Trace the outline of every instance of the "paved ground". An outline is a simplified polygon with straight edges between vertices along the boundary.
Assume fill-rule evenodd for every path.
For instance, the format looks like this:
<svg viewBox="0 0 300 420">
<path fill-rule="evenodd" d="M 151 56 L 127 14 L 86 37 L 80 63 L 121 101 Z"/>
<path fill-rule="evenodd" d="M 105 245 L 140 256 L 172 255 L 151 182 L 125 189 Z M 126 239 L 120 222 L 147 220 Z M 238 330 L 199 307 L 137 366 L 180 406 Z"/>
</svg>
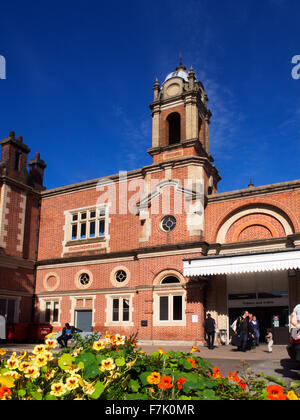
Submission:
<svg viewBox="0 0 300 420">
<path fill-rule="evenodd" d="M 223 374 L 227 375 L 229 371 L 237 371 L 242 372 L 246 368 L 251 368 L 255 373 L 259 373 L 263 372 L 266 376 L 271 375 L 279 376 L 287 382 L 294 380 L 300 380 L 300 365 L 289 359 L 285 346 L 274 346 L 272 355 L 267 352 L 267 345 L 262 345 L 246 353 L 236 351 L 234 347 L 230 346 L 218 346 L 213 350 L 209 350 L 205 347 L 200 348 L 201 352 L 196 354 L 210 361 L 214 366 L 218 366 Z M 162 347 L 166 352 L 170 350 L 190 352 L 191 347 L 182 346 L 148 346 L 144 345 L 140 347 L 147 353 L 157 351 L 159 347 Z M 0 348 L 4 348 L 10 353 L 14 351 L 19 352 L 23 350 L 32 351 L 35 345 L 31 344 L 0 344 Z"/>
</svg>

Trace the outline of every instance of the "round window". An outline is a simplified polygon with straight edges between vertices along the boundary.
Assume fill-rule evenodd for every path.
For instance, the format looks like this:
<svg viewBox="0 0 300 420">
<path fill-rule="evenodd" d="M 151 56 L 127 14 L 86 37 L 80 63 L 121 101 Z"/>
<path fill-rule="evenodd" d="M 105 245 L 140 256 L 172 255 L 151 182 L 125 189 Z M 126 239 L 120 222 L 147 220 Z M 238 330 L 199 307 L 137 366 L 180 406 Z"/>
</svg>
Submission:
<svg viewBox="0 0 300 420">
<path fill-rule="evenodd" d="M 165 232 L 169 232 L 173 230 L 176 226 L 176 224 L 177 222 L 175 217 L 173 216 L 167 216 L 163 218 L 161 223 L 161 227 Z"/>
<path fill-rule="evenodd" d="M 80 285 L 84 286 L 84 287 L 89 285 L 90 281 L 90 276 L 86 273 L 82 273 L 79 278 L 79 281 Z"/>
<path fill-rule="evenodd" d="M 118 270 L 115 275 L 115 278 L 117 282 L 122 283 L 125 281 L 126 281 L 127 277 L 127 273 L 123 270 Z"/>
</svg>

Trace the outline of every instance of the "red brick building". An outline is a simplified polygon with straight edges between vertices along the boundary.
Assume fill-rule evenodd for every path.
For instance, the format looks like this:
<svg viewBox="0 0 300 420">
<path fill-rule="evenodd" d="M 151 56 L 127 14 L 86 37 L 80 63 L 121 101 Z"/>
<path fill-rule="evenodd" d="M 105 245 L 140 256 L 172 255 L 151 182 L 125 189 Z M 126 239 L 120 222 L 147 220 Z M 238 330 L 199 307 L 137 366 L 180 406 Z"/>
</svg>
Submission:
<svg viewBox="0 0 300 420">
<path fill-rule="evenodd" d="M 201 82 L 197 81 L 193 69 L 188 72 L 182 64 L 174 72 L 169 74 L 161 86 L 157 80 L 153 88 L 154 98 L 150 105 L 153 120 L 152 147 L 147 151 L 154 158 L 151 165 L 132 171 L 51 190 L 44 190 L 42 186 L 45 163 L 38 157 L 29 163 L 29 173 L 26 168 L 26 159 L 29 149 L 12 134 L 2 141 L 0 224 L 1 230 L 1 271 L 0 304 L 15 322 L 30 320 L 33 306 L 36 322 L 51 322 L 58 331 L 66 321 L 88 331 L 107 331 L 123 333 L 127 335 L 138 332 L 140 341 L 153 341 L 173 340 L 193 343 L 204 341 L 202 323 L 206 312 L 212 313 L 220 328 L 228 329 L 231 320 L 245 307 L 258 315 L 265 328 L 273 325 L 286 331 L 289 313 L 300 297 L 299 264 L 300 224 L 300 181 L 296 181 L 246 189 L 218 194 L 217 187 L 220 177 L 209 151 L 209 125 L 211 113 L 207 106 L 207 95 Z"/>
</svg>

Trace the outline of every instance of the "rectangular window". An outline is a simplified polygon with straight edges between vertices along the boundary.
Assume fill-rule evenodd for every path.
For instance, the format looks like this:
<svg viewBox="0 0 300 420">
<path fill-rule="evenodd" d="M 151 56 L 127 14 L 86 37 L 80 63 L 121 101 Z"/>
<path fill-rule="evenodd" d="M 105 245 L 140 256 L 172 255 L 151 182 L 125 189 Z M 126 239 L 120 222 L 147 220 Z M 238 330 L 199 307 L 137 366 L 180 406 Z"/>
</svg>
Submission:
<svg viewBox="0 0 300 420">
<path fill-rule="evenodd" d="M 185 292 L 172 291 L 168 292 L 160 292 L 154 293 L 153 321 L 153 326 L 186 326 L 186 316 L 185 312 L 186 308 L 185 299 Z"/>
<path fill-rule="evenodd" d="M 86 237 L 86 223 L 82 223 L 81 226 L 81 236 L 80 234 L 81 239 L 85 239 Z"/>
<path fill-rule="evenodd" d="M 88 211 L 79 211 L 75 213 L 72 212 L 71 219 L 71 225 L 70 240 L 74 241 L 82 239 L 92 239 L 97 237 L 101 238 L 105 237 L 106 225 L 106 213 L 105 209 L 95 210 L 97 209 L 91 209 Z"/>
<path fill-rule="evenodd" d="M 53 315 L 52 322 L 58 322 L 59 312 L 59 302 L 54 302 Z"/>
<path fill-rule="evenodd" d="M 182 314 L 183 310 L 182 305 L 182 296 L 173 296 L 173 320 L 177 321 L 181 321 L 182 319 Z"/>
<path fill-rule="evenodd" d="M 127 299 L 123 299 L 123 321 L 125 322 L 129 321 L 129 300 Z"/>
<path fill-rule="evenodd" d="M 59 302 L 57 301 L 46 301 L 45 303 L 45 307 L 44 322 L 49 323 L 55 323 L 59 322 Z"/>
<path fill-rule="evenodd" d="M 15 322 L 15 317 L 16 301 L 11 299 L 0 299 L 0 313 L 6 318 L 6 322 L 11 323 Z"/>
<path fill-rule="evenodd" d="M 160 318 L 159 316 L 160 321 L 165 321 L 169 320 L 169 297 L 167 296 L 163 296 L 161 297 L 160 298 Z"/>
<path fill-rule="evenodd" d="M 119 321 L 119 299 L 113 299 L 113 309 L 112 320 L 115 322 Z"/>
<path fill-rule="evenodd" d="M 128 295 L 107 295 L 107 308 L 106 312 L 107 314 L 105 326 L 109 326 L 120 325 L 120 326 L 125 325 L 132 325 L 132 294 Z"/>
</svg>

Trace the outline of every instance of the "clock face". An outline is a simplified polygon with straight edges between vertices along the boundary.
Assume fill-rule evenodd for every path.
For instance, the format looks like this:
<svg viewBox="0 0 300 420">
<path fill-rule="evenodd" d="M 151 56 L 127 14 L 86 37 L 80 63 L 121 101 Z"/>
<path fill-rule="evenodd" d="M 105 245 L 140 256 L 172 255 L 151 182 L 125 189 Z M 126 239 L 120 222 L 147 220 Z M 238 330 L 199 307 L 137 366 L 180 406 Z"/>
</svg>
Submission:
<svg viewBox="0 0 300 420">
<path fill-rule="evenodd" d="M 167 89 L 167 95 L 170 96 L 175 96 L 179 94 L 180 92 L 180 85 L 176 83 L 174 83 L 170 85 Z"/>
</svg>

